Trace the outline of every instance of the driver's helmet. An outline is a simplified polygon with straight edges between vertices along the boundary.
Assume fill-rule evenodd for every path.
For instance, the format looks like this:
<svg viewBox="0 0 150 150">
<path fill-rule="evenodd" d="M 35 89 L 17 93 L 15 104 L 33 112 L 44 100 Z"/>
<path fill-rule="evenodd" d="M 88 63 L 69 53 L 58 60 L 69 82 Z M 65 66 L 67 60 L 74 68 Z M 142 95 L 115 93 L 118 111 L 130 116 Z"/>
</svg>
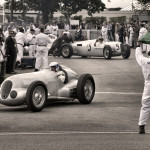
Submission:
<svg viewBox="0 0 150 150">
<path fill-rule="evenodd" d="M 51 67 L 55 67 L 57 72 L 59 70 L 59 66 L 57 62 L 51 62 L 49 65 L 51 71 Z"/>
<path fill-rule="evenodd" d="M 100 35 L 97 39 L 97 41 L 103 41 L 103 37 L 101 36 Z"/>
</svg>

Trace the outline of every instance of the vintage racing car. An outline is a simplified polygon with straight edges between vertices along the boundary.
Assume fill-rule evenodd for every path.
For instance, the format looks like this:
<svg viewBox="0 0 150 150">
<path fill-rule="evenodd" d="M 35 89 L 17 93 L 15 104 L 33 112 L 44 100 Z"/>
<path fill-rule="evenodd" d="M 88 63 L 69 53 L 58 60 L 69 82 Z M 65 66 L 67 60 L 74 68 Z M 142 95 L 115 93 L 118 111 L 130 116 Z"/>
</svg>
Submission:
<svg viewBox="0 0 150 150">
<path fill-rule="evenodd" d="M 57 74 L 49 69 L 45 69 L 37 72 L 27 73 L 15 75 L 9 77 L 5 80 L 3 82 L 1 85 L 0 92 L 0 103 L 9 106 L 16 106 L 26 104 L 29 110 L 34 111 L 39 111 L 43 109 L 48 99 L 67 100 L 73 100 L 78 99 L 80 103 L 84 104 L 88 104 L 92 101 L 95 94 L 95 83 L 93 78 L 91 74 L 83 74 L 79 77 L 74 71 L 69 68 L 65 66 L 61 66 L 61 70 L 64 71 L 65 75 L 65 80 L 63 84 L 59 77 L 57 77 Z"/>
<path fill-rule="evenodd" d="M 69 58 L 73 55 L 76 55 L 84 57 L 92 56 L 97 57 L 104 57 L 106 59 L 111 59 L 111 57 L 116 56 L 121 56 L 125 59 L 129 58 L 131 53 L 130 46 L 126 44 L 122 44 L 121 42 L 105 42 L 97 46 L 96 44 L 95 46 L 96 39 L 94 40 L 89 40 L 77 42 L 71 44 L 65 43 L 62 47 L 62 56 L 65 58 Z"/>
</svg>

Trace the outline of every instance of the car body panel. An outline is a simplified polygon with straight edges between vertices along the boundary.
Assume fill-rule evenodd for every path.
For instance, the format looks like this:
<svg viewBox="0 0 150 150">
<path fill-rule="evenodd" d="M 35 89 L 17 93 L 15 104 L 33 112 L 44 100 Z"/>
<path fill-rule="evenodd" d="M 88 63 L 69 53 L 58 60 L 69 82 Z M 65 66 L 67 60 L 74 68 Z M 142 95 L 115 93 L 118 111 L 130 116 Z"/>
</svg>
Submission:
<svg viewBox="0 0 150 150">
<path fill-rule="evenodd" d="M 4 104 L 5 105 L 14 106 L 21 105 L 25 103 L 26 103 L 26 98 L 27 90 L 31 83 L 35 81 L 41 81 L 46 85 L 48 92 L 48 97 L 64 97 L 71 98 L 71 96 L 72 90 L 76 88 L 77 87 L 78 79 L 78 75 L 73 71 L 71 69 L 64 66 L 60 66 L 67 72 L 68 79 L 68 83 L 65 84 L 61 82 L 61 81 L 57 76 L 55 72 L 51 71 L 49 70 L 51 69 L 45 69 L 37 72 L 27 73 L 15 75 L 9 77 L 1 84 L 0 93 L 0 103 Z M 13 92 L 11 91 L 16 91 L 17 93 L 17 97 L 13 98 L 9 95 Z M 9 84 L 7 83 L 10 83 L 10 86 Z M 6 90 L 9 89 L 11 90 Z"/>
<path fill-rule="evenodd" d="M 99 45 L 94 46 L 94 44 L 96 41 L 96 39 L 92 40 L 91 40 L 76 42 L 71 44 L 71 45 L 73 48 L 73 52 L 75 55 L 84 56 L 92 56 L 103 57 L 104 55 L 103 56 L 103 51 L 105 46 L 108 45 L 112 48 L 112 56 L 120 56 L 122 54 L 121 47 L 121 42 L 105 42 Z"/>
</svg>

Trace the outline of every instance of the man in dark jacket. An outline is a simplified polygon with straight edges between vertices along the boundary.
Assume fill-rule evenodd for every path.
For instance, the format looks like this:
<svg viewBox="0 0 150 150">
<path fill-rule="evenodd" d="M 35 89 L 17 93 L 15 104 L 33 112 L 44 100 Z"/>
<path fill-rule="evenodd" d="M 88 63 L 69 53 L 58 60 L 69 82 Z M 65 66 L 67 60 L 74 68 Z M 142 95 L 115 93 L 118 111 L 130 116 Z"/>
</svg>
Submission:
<svg viewBox="0 0 150 150">
<path fill-rule="evenodd" d="M 52 45 L 48 53 L 49 54 L 53 54 L 53 56 L 57 56 L 60 57 L 61 55 L 61 48 L 63 43 L 64 45 L 65 41 L 65 40 L 67 36 L 67 34 L 63 34 L 63 35 L 55 40 Z"/>
<path fill-rule="evenodd" d="M 6 73 L 12 74 L 16 74 L 15 70 L 14 72 L 14 67 L 16 62 L 17 52 L 18 52 L 16 44 L 15 35 L 14 31 L 10 31 L 9 34 L 9 35 L 6 39 L 5 43 L 6 51 L 6 55 L 8 55 L 7 61 L 6 64 Z"/>
</svg>

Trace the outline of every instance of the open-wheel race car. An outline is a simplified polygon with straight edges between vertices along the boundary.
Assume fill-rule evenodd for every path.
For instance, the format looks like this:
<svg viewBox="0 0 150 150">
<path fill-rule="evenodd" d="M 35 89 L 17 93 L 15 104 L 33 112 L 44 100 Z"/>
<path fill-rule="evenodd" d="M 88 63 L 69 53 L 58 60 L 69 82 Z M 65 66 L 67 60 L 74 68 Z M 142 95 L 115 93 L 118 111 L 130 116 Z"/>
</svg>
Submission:
<svg viewBox="0 0 150 150">
<path fill-rule="evenodd" d="M 17 106 L 26 104 L 29 110 L 34 111 L 41 111 L 45 106 L 46 102 L 52 99 L 62 100 L 73 100 L 78 99 L 80 103 L 84 104 L 88 104 L 92 101 L 95 94 L 95 83 L 93 78 L 91 74 L 83 74 L 79 77 L 74 71 L 67 67 L 63 66 L 61 66 L 61 70 L 65 73 L 65 79 L 64 83 L 58 78 L 57 74 L 49 69 L 44 69 L 40 71 L 36 72 L 20 74 L 11 76 L 4 80 L 2 84 L 1 83 L 0 94 L 0 103 L 9 106 Z"/>
<path fill-rule="evenodd" d="M 99 57 L 104 57 L 106 59 L 111 59 L 111 57 L 117 56 L 121 56 L 125 59 L 129 58 L 131 53 L 130 46 L 126 44 L 122 44 L 121 42 L 104 42 L 100 44 L 96 45 L 96 39 L 94 40 L 89 40 L 77 42 L 71 44 L 65 43 L 62 47 L 61 52 L 62 50 L 62 57 L 66 58 L 70 58 L 73 55 L 81 56 L 86 58 L 86 57 L 90 56 Z"/>
</svg>

